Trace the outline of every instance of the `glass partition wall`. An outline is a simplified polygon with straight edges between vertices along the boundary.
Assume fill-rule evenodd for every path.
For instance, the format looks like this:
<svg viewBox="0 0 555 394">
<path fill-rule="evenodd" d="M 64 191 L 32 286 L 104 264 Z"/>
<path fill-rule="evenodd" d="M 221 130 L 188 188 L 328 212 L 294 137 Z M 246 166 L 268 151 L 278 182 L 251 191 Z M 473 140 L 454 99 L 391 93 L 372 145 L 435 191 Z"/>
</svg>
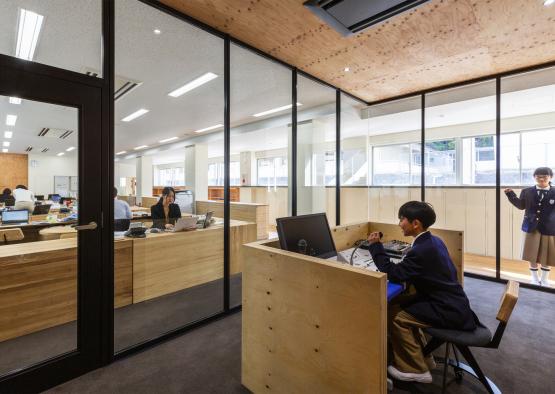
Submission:
<svg viewBox="0 0 555 394">
<path fill-rule="evenodd" d="M 116 159 L 114 179 L 117 195 L 115 202 L 114 270 L 115 280 L 114 351 L 118 352 L 223 311 L 224 242 L 223 210 L 206 204 L 211 196 L 211 183 L 221 183 L 224 168 L 213 166 L 223 154 L 224 92 L 224 43 L 222 39 L 137 1 L 117 1 L 115 5 L 115 148 Z M 207 212 L 213 212 L 212 223 L 204 223 Z M 196 227 L 197 231 L 171 231 Z M 146 236 L 141 234 L 141 228 L 146 228 Z"/>
</svg>

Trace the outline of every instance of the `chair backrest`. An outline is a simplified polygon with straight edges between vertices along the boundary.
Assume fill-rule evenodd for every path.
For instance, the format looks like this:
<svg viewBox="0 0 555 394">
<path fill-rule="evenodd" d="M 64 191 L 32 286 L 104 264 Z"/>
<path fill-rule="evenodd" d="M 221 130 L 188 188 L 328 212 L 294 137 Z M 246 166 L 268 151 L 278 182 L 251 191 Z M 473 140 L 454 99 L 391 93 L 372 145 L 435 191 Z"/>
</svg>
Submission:
<svg viewBox="0 0 555 394">
<path fill-rule="evenodd" d="M 19 228 L 13 228 L 9 229 L 0 229 L 0 242 L 20 241 L 24 239 L 24 235 L 21 229 Z"/>
<path fill-rule="evenodd" d="M 519 291 L 519 283 L 515 281 L 508 281 L 500 302 L 500 306 L 497 315 L 497 320 L 506 324 L 510 317 L 518 299 Z"/>
<path fill-rule="evenodd" d="M 129 229 L 130 225 L 130 219 L 115 219 L 114 222 L 114 231 L 126 231 Z"/>
</svg>

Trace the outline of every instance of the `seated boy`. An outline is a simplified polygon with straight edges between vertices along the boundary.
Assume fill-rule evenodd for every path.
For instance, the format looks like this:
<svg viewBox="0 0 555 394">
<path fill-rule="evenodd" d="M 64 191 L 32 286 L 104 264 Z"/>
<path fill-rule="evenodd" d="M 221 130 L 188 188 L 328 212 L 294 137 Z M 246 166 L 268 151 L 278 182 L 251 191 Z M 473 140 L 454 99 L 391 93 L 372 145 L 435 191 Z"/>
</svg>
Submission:
<svg viewBox="0 0 555 394">
<path fill-rule="evenodd" d="M 457 273 L 443 241 L 429 232 L 428 227 L 435 223 L 436 217 L 434 210 L 429 204 L 417 201 L 409 201 L 399 208 L 399 225 L 404 235 L 414 237 L 412 247 L 398 264 L 392 263 L 386 254 L 378 232 L 371 233 L 368 238 L 370 252 L 375 263 L 379 270 L 388 274 L 388 279 L 393 282 L 403 282 L 414 287 L 416 294 L 397 304 L 391 303 L 388 310 L 389 322 L 388 326 L 393 360 L 388 369 L 389 375 L 398 380 L 431 383 L 432 379 L 429 369 L 434 367 L 433 358 L 425 359 L 422 352 L 425 339 L 420 329 L 425 327 L 450 328 L 460 330 L 474 330 L 478 321 L 461 286 L 457 280 Z"/>
</svg>

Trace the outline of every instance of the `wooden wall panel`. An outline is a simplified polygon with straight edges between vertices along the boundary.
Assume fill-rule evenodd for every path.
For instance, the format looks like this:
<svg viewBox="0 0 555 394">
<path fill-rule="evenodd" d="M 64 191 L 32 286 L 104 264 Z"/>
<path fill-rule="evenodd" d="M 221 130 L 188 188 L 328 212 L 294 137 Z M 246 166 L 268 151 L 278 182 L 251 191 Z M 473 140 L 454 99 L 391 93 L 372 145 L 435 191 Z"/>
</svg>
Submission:
<svg viewBox="0 0 555 394">
<path fill-rule="evenodd" d="M 5 188 L 15 189 L 18 184 L 28 185 L 28 158 L 27 154 L 0 153 L 0 193 Z"/>
</svg>

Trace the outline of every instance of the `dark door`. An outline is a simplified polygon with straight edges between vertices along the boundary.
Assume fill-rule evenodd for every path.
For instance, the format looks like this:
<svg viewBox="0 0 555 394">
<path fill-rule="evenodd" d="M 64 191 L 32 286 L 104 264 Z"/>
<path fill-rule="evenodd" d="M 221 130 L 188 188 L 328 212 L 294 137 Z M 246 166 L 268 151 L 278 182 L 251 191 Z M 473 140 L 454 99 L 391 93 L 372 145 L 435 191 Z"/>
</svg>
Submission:
<svg viewBox="0 0 555 394">
<path fill-rule="evenodd" d="M 100 366 L 101 348 L 101 232 L 102 222 L 101 199 L 101 81 L 94 78 L 0 55 L 0 140 L 2 144 L 0 171 L 4 173 L 2 189 L 9 188 L 21 198 L 1 216 L 8 219 L 0 228 L 6 235 L 0 241 L 0 393 L 38 391 Z M 28 214 L 28 221 L 14 224 L 10 220 Z M 32 194 L 32 204 L 43 206 L 38 210 L 26 201 Z M 27 187 L 16 189 L 19 184 Z"/>
</svg>

